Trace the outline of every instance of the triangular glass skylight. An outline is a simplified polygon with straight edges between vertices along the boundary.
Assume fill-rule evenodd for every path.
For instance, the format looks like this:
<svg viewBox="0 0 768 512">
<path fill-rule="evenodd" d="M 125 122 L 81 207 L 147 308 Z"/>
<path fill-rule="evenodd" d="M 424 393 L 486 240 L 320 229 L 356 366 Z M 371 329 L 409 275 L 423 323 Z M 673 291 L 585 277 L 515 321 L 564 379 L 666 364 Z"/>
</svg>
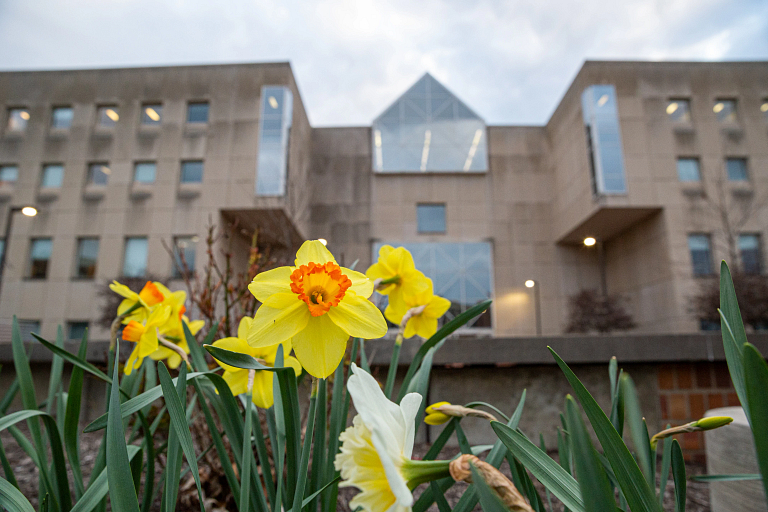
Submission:
<svg viewBox="0 0 768 512">
<path fill-rule="evenodd" d="M 487 135 L 484 121 L 433 77 L 427 73 L 373 122 L 373 169 L 378 172 L 487 172 Z"/>
</svg>

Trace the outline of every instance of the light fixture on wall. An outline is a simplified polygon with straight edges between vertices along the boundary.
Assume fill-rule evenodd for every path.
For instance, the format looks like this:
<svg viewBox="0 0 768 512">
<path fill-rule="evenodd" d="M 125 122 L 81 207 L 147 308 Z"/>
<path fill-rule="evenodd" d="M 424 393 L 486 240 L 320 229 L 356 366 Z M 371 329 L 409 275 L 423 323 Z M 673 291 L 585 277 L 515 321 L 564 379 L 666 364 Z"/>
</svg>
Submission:
<svg viewBox="0 0 768 512">
<path fill-rule="evenodd" d="M 27 205 L 22 207 L 10 207 L 7 212 L 5 232 L 3 241 L 4 243 L 2 250 L 2 255 L 0 255 L 0 293 L 2 290 L 2 280 L 4 276 L 5 263 L 8 252 L 11 232 L 12 222 L 14 214 L 20 212 L 25 216 L 29 217 L 33 217 L 37 215 L 38 211 L 34 206 Z"/>
<path fill-rule="evenodd" d="M 525 281 L 525 286 L 528 288 L 533 288 L 535 285 L 535 281 L 530 279 Z"/>
<path fill-rule="evenodd" d="M 534 293 L 536 330 L 537 337 L 542 335 L 541 307 L 540 292 L 540 283 L 532 279 L 528 279 L 524 283 L 527 288 L 533 288 Z"/>
<path fill-rule="evenodd" d="M 593 237 L 586 237 L 583 241 L 584 245 L 588 247 L 594 246 L 596 243 L 596 239 Z"/>
</svg>

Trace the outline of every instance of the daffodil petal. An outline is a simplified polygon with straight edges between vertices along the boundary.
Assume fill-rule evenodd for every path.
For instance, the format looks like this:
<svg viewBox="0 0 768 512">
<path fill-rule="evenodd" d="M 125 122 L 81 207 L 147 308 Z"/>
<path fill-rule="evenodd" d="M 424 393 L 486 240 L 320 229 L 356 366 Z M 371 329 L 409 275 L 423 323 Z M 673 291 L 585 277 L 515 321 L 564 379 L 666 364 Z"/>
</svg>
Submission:
<svg viewBox="0 0 768 512">
<path fill-rule="evenodd" d="M 373 281 L 366 276 L 366 275 L 347 268 L 342 268 L 342 273 L 348 277 L 351 280 L 352 284 L 349 290 L 353 291 L 359 296 L 366 298 L 370 297 L 373 292 Z"/>
<path fill-rule="evenodd" d="M 330 309 L 327 314 L 335 324 L 352 336 L 367 339 L 373 339 L 383 337 L 387 332 L 387 325 L 381 313 L 368 299 L 358 296 L 353 293 L 347 293 L 339 304 L 339 305 Z"/>
<path fill-rule="evenodd" d="M 124 367 L 124 371 L 125 375 L 130 375 L 135 367 L 139 367 L 143 358 L 139 360 L 139 348 L 137 344 L 131 353 L 128 358 Z"/>
<path fill-rule="evenodd" d="M 157 332 L 155 328 L 150 328 L 142 335 L 137 345 L 139 352 L 140 357 L 144 358 L 156 351 L 159 345 L 158 341 Z"/>
<path fill-rule="evenodd" d="M 294 369 L 296 376 L 300 375 L 302 371 L 302 366 L 298 359 L 292 356 L 288 356 L 288 357 L 284 359 L 284 367 L 290 367 Z"/>
<path fill-rule="evenodd" d="M 125 298 L 133 301 L 134 303 L 139 300 L 139 294 L 133 291 L 127 286 L 115 281 L 108 285 L 110 290 Z"/>
<path fill-rule="evenodd" d="M 385 264 L 390 268 L 398 275 L 403 276 L 408 272 L 414 270 L 415 266 L 413 258 L 409 251 L 403 247 L 397 247 L 387 253 L 384 259 Z"/>
<path fill-rule="evenodd" d="M 237 337 L 244 340 L 247 338 L 247 334 L 251 326 L 253 321 L 253 317 L 244 316 L 241 320 L 239 324 L 237 333 Z"/>
<path fill-rule="evenodd" d="M 401 301 L 393 300 L 395 299 L 395 295 L 390 295 L 389 303 L 385 309 L 384 314 L 387 320 L 399 326 L 403 318 L 408 309 L 408 307 Z"/>
<path fill-rule="evenodd" d="M 224 380 L 228 385 L 234 396 L 236 396 L 246 392 L 247 390 L 248 374 L 248 370 L 242 369 L 238 369 L 235 371 L 225 371 L 222 376 Z"/>
<path fill-rule="evenodd" d="M 263 303 L 272 295 L 276 293 L 287 293 L 291 291 L 290 286 L 290 276 L 293 269 L 287 266 L 283 266 L 278 268 L 257 274 L 253 280 L 248 286 L 249 291 L 254 295 L 257 300 Z"/>
<path fill-rule="evenodd" d="M 311 262 L 319 264 L 324 264 L 327 262 L 336 262 L 330 251 L 320 242 L 316 240 L 307 240 L 301 246 L 297 253 L 295 262 L 296 266 L 305 265 Z"/>
<path fill-rule="evenodd" d="M 278 344 L 292 337 L 307 326 L 311 316 L 305 303 L 296 299 L 291 306 L 280 309 L 269 307 L 263 305 L 257 310 L 247 337 L 247 343 L 253 347 L 264 347 Z"/>
<path fill-rule="evenodd" d="M 228 337 L 215 341 L 212 345 L 217 348 L 250 355 L 253 355 L 255 350 L 243 339 L 231 337 Z M 241 369 L 226 364 L 214 358 L 215 361 L 226 371 L 233 372 Z"/>
<path fill-rule="evenodd" d="M 415 437 L 415 420 L 419 411 L 422 399 L 421 395 L 417 393 L 407 393 L 400 402 L 400 407 L 405 425 L 406 430 L 404 439 L 403 454 L 406 458 L 411 458 Z"/>
<path fill-rule="evenodd" d="M 439 296 L 433 295 L 424 310 L 423 315 L 434 318 L 439 318 L 443 316 L 451 306 L 451 302 L 447 299 Z"/>
<path fill-rule="evenodd" d="M 252 399 L 253 403 L 258 407 L 265 409 L 271 408 L 274 403 L 273 384 L 273 373 L 268 371 L 256 371 L 252 390 L 253 394 Z"/>
<path fill-rule="evenodd" d="M 328 314 L 310 318 L 304 329 L 292 336 L 292 345 L 297 358 L 303 368 L 314 377 L 325 378 L 334 372 L 344 355 L 349 334 L 331 320 Z"/>
</svg>

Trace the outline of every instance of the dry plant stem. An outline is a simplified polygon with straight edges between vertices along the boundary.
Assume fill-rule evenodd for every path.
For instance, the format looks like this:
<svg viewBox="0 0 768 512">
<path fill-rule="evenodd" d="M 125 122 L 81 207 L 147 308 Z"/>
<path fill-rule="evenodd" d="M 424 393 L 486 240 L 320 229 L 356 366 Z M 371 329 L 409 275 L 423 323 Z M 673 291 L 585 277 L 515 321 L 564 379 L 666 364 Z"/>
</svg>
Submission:
<svg viewBox="0 0 768 512">
<path fill-rule="evenodd" d="M 413 317 L 421 314 L 425 309 L 427 305 L 420 305 L 422 306 L 415 307 L 408 310 L 403 317 L 401 321 L 400 326 L 401 332 L 405 330 L 405 327 L 408 321 Z"/>
<path fill-rule="evenodd" d="M 191 366 L 187 355 L 181 347 L 169 341 L 162 336 L 158 334 L 158 341 L 164 346 L 178 353 L 188 366 L 192 367 Z"/>
<path fill-rule="evenodd" d="M 251 369 L 248 373 L 248 382 L 247 389 L 249 394 L 252 393 L 252 390 L 255 377 L 255 370 Z"/>
<path fill-rule="evenodd" d="M 457 405 L 449 404 L 439 406 L 437 407 L 433 407 L 432 410 L 444 413 L 448 416 L 457 417 L 478 417 L 486 419 L 489 421 L 498 421 L 496 417 L 490 413 L 482 410 L 469 408 Z"/>
<path fill-rule="evenodd" d="M 513 512 L 533 512 L 532 508 L 510 480 L 505 477 L 498 469 L 472 455 L 465 454 L 452 461 L 449 466 L 449 470 L 452 477 L 455 481 L 464 481 L 468 483 L 472 483 L 472 476 L 470 464 L 474 466 L 479 474 L 484 480 L 499 496 L 505 505 Z"/>
</svg>

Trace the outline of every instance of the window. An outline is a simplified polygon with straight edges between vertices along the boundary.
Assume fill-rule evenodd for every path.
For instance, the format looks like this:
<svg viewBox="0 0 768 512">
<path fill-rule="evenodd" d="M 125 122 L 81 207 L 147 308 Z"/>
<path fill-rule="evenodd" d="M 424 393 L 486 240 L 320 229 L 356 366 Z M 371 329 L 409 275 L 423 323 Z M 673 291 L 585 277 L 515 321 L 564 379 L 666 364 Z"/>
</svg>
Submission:
<svg viewBox="0 0 768 512">
<path fill-rule="evenodd" d="M 19 320 L 18 323 L 22 341 L 25 342 L 36 342 L 37 340 L 31 334 L 33 333 L 40 334 L 40 325 L 41 325 L 39 320 Z"/>
<path fill-rule="evenodd" d="M 685 123 L 691 121 L 690 110 L 690 101 L 687 99 L 670 99 L 666 108 L 666 112 L 669 118 L 672 122 Z"/>
<path fill-rule="evenodd" d="M 758 234 L 740 234 L 738 241 L 742 267 L 742 271 L 747 274 L 760 274 L 762 267 L 762 261 L 760 237 Z"/>
<path fill-rule="evenodd" d="M 86 334 L 89 324 L 87 321 L 71 321 L 67 323 L 67 340 L 80 341 Z"/>
<path fill-rule="evenodd" d="M 5 251 L 5 239 L 0 239 L 0 260 L 2 259 L 4 251 Z M 0 276 L 2 276 L 2 269 L 0 269 Z"/>
<path fill-rule="evenodd" d="M 162 104 L 150 103 L 152 104 L 143 104 L 142 107 L 141 121 L 142 125 L 160 125 L 162 118 Z"/>
<path fill-rule="evenodd" d="M 446 233 L 446 217 L 445 204 L 417 204 L 417 229 L 418 233 Z"/>
<path fill-rule="evenodd" d="M 764 99 L 760 107 L 760 111 L 762 112 L 764 119 L 768 120 L 768 98 Z"/>
<path fill-rule="evenodd" d="M 187 106 L 187 123 L 208 123 L 208 116 L 209 104 L 206 102 L 190 102 Z"/>
<path fill-rule="evenodd" d="M 156 166 L 155 162 L 137 162 L 134 167 L 134 182 L 141 183 L 154 183 L 156 176 Z"/>
<path fill-rule="evenodd" d="M 736 110 L 737 103 L 735 99 L 717 99 L 713 107 L 713 110 L 716 116 L 717 122 L 729 123 L 733 123 L 737 121 Z"/>
<path fill-rule="evenodd" d="M 287 181 L 288 165 L 288 153 L 291 127 L 292 123 L 292 92 L 286 87 L 266 86 L 261 89 L 261 110 L 257 170 L 256 195 L 279 196 L 284 195 Z"/>
<path fill-rule="evenodd" d="M 684 182 L 697 182 L 701 180 L 700 173 L 700 166 L 698 158 L 678 158 L 677 163 L 677 168 L 679 181 Z"/>
<path fill-rule="evenodd" d="M 190 273 L 194 273 L 195 267 L 195 260 L 196 248 L 199 237 L 197 236 L 174 237 L 174 262 L 172 274 L 174 278 L 179 278 L 183 277 L 183 273 L 188 270 Z"/>
<path fill-rule="evenodd" d="M 486 125 L 482 119 L 465 104 L 429 74 L 425 74 L 392 105 L 388 108 L 374 121 L 372 126 L 373 168 L 376 172 L 486 172 L 488 168 Z"/>
<path fill-rule="evenodd" d="M 701 331 L 720 331 L 721 327 L 719 322 L 715 322 L 711 320 L 704 319 L 700 319 L 699 326 Z"/>
<path fill-rule="evenodd" d="M 745 158 L 728 158 L 726 161 L 726 167 L 728 179 L 730 181 L 748 181 L 749 177 L 747 167 L 747 162 Z"/>
<path fill-rule="evenodd" d="M 596 195 L 609 194 L 623 194 L 627 193 L 621 138 L 615 89 L 613 85 L 595 85 L 587 88 L 582 95 L 582 107 L 592 174 L 593 190 Z"/>
<path fill-rule="evenodd" d="M 8 183 L 8 184 L 16 182 L 18 178 L 18 167 L 14 165 L 4 165 L 0 167 L 0 184 Z"/>
<path fill-rule="evenodd" d="M 201 183 L 203 176 L 203 161 L 186 161 L 181 163 L 180 183 Z"/>
<path fill-rule="evenodd" d="M 147 270 L 147 263 L 148 245 L 146 237 L 133 237 L 125 239 L 125 247 L 123 271 L 123 275 L 127 277 L 145 277 Z"/>
<path fill-rule="evenodd" d="M 693 271 L 694 276 L 706 276 L 712 274 L 712 267 L 711 244 L 709 235 L 703 234 L 690 234 L 688 237 L 688 243 L 691 256 Z"/>
<path fill-rule="evenodd" d="M 99 126 L 109 128 L 114 127 L 117 123 L 119 119 L 119 110 L 117 106 L 113 105 L 101 105 L 97 107 L 97 121 Z"/>
<path fill-rule="evenodd" d="M 99 238 L 80 238 L 78 241 L 76 269 L 76 277 L 80 279 L 94 279 L 96 275 L 97 263 L 99 248 Z"/>
<path fill-rule="evenodd" d="M 434 293 L 450 300 L 452 304 L 445 317 L 448 321 L 478 303 L 492 297 L 493 276 L 492 271 L 491 244 L 486 242 L 478 243 L 388 243 L 394 247 L 402 246 L 409 250 L 413 256 L 416 267 L 433 280 Z M 491 327 L 490 309 L 475 320 L 473 327 Z M 375 243 L 373 260 L 376 261 L 380 247 L 386 243 Z M 378 306 L 385 307 L 385 303 Z"/>
<path fill-rule="evenodd" d="M 62 107 L 54 107 L 52 110 L 51 127 L 55 129 L 67 129 L 71 127 L 73 116 L 73 109 L 67 105 Z"/>
<path fill-rule="evenodd" d="M 33 279 L 46 279 L 47 273 L 52 252 L 52 238 L 39 238 L 37 239 L 32 239 L 30 247 L 30 258 L 29 277 Z"/>
<path fill-rule="evenodd" d="M 25 108 L 12 108 L 8 110 L 8 116 L 7 129 L 10 131 L 14 131 L 18 132 L 26 129 L 30 116 L 29 110 Z"/>
<path fill-rule="evenodd" d="M 108 177 L 111 172 L 111 170 L 106 163 L 90 163 L 88 171 L 88 184 L 93 185 L 106 186 L 108 181 Z"/>
<path fill-rule="evenodd" d="M 42 171 L 41 188 L 61 188 L 63 184 L 64 166 L 60 164 L 44 164 Z"/>
</svg>

